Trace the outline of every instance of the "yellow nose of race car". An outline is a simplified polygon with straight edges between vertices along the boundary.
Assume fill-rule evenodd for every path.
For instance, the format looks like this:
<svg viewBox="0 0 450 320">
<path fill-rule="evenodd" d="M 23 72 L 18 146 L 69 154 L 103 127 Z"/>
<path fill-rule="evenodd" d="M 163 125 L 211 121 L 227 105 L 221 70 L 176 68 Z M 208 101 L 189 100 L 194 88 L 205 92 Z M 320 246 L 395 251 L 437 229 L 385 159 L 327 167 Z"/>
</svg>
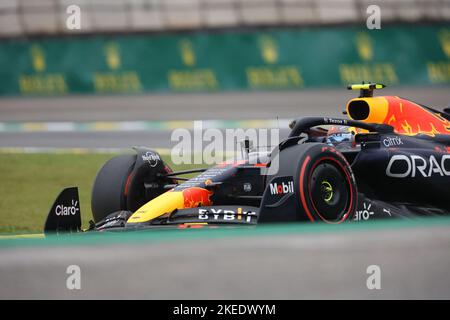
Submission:
<svg viewBox="0 0 450 320">
<path fill-rule="evenodd" d="M 213 193 L 206 189 L 198 187 L 193 187 L 182 190 L 171 190 L 162 194 L 144 205 L 140 208 L 128 219 L 127 223 L 139 223 L 146 222 L 159 217 L 165 214 L 173 212 L 174 210 L 181 209 L 192 208 L 200 206 L 208 206 L 212 204 L 210 197 Z"/>
</svg>

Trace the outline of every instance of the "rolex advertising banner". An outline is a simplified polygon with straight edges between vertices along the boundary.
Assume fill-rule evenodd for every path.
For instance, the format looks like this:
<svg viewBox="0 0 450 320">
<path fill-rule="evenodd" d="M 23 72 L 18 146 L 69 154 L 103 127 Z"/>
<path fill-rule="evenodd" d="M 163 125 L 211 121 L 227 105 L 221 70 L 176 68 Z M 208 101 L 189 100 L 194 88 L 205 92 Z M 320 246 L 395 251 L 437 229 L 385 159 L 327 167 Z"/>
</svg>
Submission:
<svg viewBox="0 0 450 320">
<path fill-rule="evenodd" d="M 339 86 L 366 81 L 378 82 L 390 85 L 450 85 L 450 25 L 387 26 L 379 30 L 364 30 L 359 27 L 311 28 L 291 28 L 260 31 L 243 31 L 212 33 L 203 32 L 183 34 L 86 36 L 54 38 L 0 40 L 0 95 L 22 95 L 26 96 L 78 94 L 114 94 L 158 91 L 181 92 L 204 92 L 226 90 L 257 90 L 296 89 L 310 87 Z"/>
</svg>

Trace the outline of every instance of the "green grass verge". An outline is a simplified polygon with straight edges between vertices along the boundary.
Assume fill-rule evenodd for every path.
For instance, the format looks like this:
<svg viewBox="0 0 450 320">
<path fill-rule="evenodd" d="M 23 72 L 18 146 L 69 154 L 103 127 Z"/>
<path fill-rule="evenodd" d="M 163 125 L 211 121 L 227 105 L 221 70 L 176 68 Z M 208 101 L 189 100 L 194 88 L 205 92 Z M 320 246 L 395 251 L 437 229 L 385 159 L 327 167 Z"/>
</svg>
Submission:
<svg viewBox="0 0 450 320">
<path fill-rule="evenodd" d="M 79 187 L 82 222 L 84 227 L 88 226 L 88 221 L 92 219 L 90 208 L 90 197 L 92 185 L 96 174 L 100 167 L 115 154 L 101 154 L 89 153 L 87 154 L 0 154 L 0 233 L 25 233 L 42 232 L 46 216 L 55 198 L 64 187 L 73 186 Z M 194 167 L 195 166 L 176 167 L 177 170 L 182 170 Z M 167 157 L 166 162 L 175 169 Z"/>
</svg>

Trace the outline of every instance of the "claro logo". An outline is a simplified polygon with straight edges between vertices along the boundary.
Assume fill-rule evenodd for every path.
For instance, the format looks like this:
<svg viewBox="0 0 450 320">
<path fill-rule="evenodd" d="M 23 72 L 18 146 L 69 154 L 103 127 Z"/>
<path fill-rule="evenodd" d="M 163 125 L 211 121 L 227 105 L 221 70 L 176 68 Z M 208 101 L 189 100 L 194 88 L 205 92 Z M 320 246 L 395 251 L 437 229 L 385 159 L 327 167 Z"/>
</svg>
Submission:
<svg viewBox="0 0 450 320">
<path fill-rule="evenodd" d="M 55 209 L 55 214 L 58 216 L 62 216 L 75 215 L 79 210 L 78 205 L 78 201 L 72 199 L 71 206 L 57 205 Z"/>
<path fill-rule="evenodd" d="M 290 181 L 286 183 L 285 182 L 277 183 L 271 183 L 270 186 L 270 191 L 272 195 L 294 193 L 294 186 L 293 181 Z"/>
<path fill-rule="evenodd" d="M 408 155 L 395 155 L 390 160 L 386 170 L 386 175 L 390 177 L 399 178 L 414 177 L 419 176 L 426 177 L 430 177 L 434 175 L 446 176 L 450 176 L 450 155 L 443 155 L 439 162 L 433 155 L 426 158 L 416 155 L 406 156 Z"/>
</svg>

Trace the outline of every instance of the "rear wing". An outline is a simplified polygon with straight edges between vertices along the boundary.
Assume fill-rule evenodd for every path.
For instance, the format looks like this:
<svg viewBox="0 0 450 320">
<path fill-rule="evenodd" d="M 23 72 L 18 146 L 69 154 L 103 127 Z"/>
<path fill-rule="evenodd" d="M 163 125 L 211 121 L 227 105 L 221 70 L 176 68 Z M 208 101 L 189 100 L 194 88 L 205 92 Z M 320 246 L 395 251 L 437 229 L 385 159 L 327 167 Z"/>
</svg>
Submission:
<svg viewBox="0 0 450 320">
<path fill-rule="evenodd" d="M 64 232 L 79 232 L 81 229 L 81 219 L 79 195 L 77 187 L 69 187 L 64 189 L 63 189 L 53 204 L 48 214 L 44 228 L 44 233 L 48 234 Z"/>
</svg>

